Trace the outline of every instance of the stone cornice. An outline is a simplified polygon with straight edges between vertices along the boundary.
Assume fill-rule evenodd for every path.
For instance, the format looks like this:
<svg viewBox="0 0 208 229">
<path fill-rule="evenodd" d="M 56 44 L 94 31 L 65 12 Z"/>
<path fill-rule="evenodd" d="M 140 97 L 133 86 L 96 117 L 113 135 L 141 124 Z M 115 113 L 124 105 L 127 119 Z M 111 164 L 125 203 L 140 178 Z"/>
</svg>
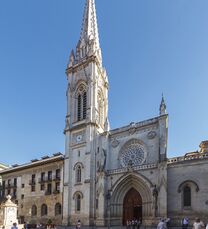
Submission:
<svg viewBox="0 0 208 229">
<path fill-rule="evenodd" d="M 21 165 L 19 165 L 16 167 L 11 167 L 7 169 L 0 171 L 0 175 L 4 175 L 6 174 L 15 172 L 23 170 L 28 169 L 35 167 L 41 166 L 52 163 L 62 161 L 64 161 L 64 155 L 61 155 L 57 156 L 51 157 L 47 159 L 40 160 L 33 162 Z"/>
<path fill-rule="evenodd" d="M 143 121 L 135 123 L 132 123 L 126 126 L 119 128 L 111 130 L 110 131 L 110 136 L 114 136 L 112 135 L 116 134 L 127 131 L 132 128 L 138 129 L 139 128 L 150 126 L 158 123 L 158 121 L 160 117 L 157 117 Z"/>
</svg>

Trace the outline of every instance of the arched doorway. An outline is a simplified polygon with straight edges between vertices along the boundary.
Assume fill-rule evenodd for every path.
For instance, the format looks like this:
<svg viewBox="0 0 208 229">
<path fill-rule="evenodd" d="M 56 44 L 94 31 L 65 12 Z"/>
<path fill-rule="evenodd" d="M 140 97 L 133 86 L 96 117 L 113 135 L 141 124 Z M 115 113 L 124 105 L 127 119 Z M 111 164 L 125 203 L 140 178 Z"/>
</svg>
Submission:
<svg viewBox="0 0 208 229">
<path fill-rule="evenodd" d="M 126 225 L 127 220 L 131 220 L 135 219 L 140 220 L 138 219 L 142 220 L 142 199 L 140 194 L 133 188 L 131 188 L 127 193 L 124 198 L 123 205 L 123 225 Z"/>
</svg>

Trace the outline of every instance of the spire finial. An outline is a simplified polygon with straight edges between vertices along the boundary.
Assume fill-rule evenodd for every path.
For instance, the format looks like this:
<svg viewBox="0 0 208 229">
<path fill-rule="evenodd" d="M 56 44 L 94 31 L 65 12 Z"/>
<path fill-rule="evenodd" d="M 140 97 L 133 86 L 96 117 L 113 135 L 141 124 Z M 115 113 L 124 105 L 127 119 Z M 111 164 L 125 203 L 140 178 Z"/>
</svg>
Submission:
<svg viewBox="0 0 208 229">
<path fill-rule="evenodd" d="M 99 41 L 99 36 L 98 31 L 97 20 L 95 4 L 95 0 L 86 0 L 86 1 L 83 20 L 81 33 L 80 38 L 81 43 L 83 40 L 87 42 L 89 40 L 94 40 L 95 45 L 98 50 L 100 48 Z"/>
<path fill-rule="evenodd" d="M 162 115 L 167 114 L 166 107 L 166 105 L 163 93 L 162 94 L 162 98 L 160 106 L 160 115 Z"/>
<path fill-rule="evenodd" d="M 81 32 L 79 41 L 77 47 L 77 58 L 80 59 L 90 55 L 95 54 L 98 56 L 100 61 L 102 61 L 101 58 L 101 51 L 99 41 L 99 37 L 96 12 L 95 4 L 95 0 L 86 0 L 83 19 Z"/>
</svg>

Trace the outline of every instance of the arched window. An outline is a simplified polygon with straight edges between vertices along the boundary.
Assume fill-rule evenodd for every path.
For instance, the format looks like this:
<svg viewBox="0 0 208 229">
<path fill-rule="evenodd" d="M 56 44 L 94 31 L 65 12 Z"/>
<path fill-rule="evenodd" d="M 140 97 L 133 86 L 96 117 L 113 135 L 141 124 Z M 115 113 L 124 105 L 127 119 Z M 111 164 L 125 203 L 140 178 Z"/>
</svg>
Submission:
<svg viewBox="0 0 208 229">
<path fill-rule="evenodd" d="M 80 212 L 81 208 L 81 195 L 79 194 L 77 194 L 75 201 L 76 201 L 75 205 L 76 207 L 76 211 L 79 212 Z"/>
<path fill-rule="evenodd" d="M 189 186 L 185 186 L 183 189 L 183 206 L 186 207 L 190 207 L 191 205 L 191 188 Z"/>
<path fill-rule="evenodd" d="M 47 205 L 45 204 L 44 203 L 41 207 L 41 216 L 46 216 L 48 213 Z"/>
<path fill-rule="evenodd" d="M 80 192 L 76 192 L 75 194 L 74 192 L 73 198 L 75 201 L 75 212 L 80 213 L 81 209 L 82 202 L 83 196 L 84 195 Z"/>
<path fill-rule="evenodd" d="M 83 94 L 83 119 L 86 119 L 87 109 L 87 95 L 86 90 Z"/>
<path fill-rule="evenodd" d="M 77 110 L 78 108 L 77 113 L 77 118 L 79 122 L 81 119 L 81 101 L 82 99 L 80 93 L 78 96 L 78 103 Z"/>
<path fill-rule="evenodd" d="M 33 216 L 37 216 L 37 206 L 35 205 L 33 205 L 31 209 L 31 215 Z"/>
<path fill-rule="evenodd" d="M 82 121 L 80 120 L 86 119 L 87 113 L 87 95 L 86 88 L 83 84 L 81 85 L 80 85 L 77 91 L 77 121 Z"/>
<path fill-rule="evenodd" d="M 79 183 L 81 182 L 81 167 L 79 164 L 76 168 L 76 182 Z"/>
<path fill-rule="evenodd" d="M 60 203 L 56 203 L 55 208 L 55 216 L 60 215 L 61 215 L 62 211 L 62 208 Z"/>
</svg>

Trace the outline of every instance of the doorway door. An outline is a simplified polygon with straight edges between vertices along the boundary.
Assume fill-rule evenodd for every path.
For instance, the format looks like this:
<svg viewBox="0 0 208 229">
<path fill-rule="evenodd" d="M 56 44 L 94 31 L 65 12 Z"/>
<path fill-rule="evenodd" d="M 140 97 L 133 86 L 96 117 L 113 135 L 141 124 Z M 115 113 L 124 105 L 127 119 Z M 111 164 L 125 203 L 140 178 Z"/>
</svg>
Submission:
<svg viewBox="0 0 208 229">
<path fill-rule="evenodd" d="M 123 225 L 126 225 L 126 222 L 129 220 L 138 220 L 142 221 L 142 199 L 140 194 L 133 188 L 131 188 L 127 193 L 125 197 L 124 196 L 123 207 Z"/>
</svg>

